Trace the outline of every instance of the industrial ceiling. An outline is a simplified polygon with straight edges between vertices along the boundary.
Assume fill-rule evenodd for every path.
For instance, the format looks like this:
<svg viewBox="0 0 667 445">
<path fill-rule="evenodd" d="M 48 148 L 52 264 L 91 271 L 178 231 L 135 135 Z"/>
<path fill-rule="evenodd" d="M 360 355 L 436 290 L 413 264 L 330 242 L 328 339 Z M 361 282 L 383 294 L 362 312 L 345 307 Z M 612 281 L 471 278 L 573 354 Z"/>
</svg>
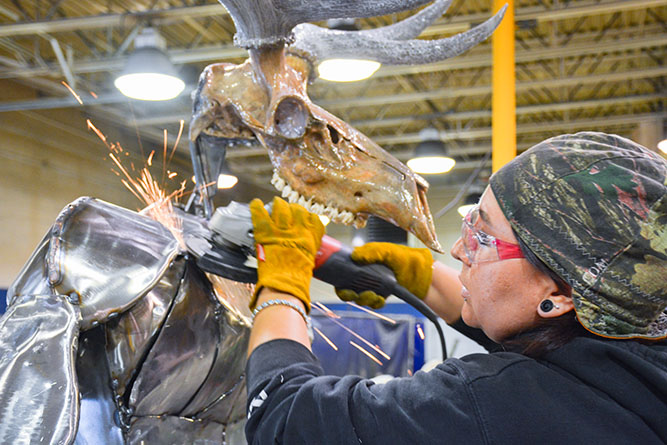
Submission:
<svg viewBox="0 0 667 445">
<path fill-rule="evenodd" d="M 242 62 L 247 52 L 232 45 L 234 25 L 223 7 L 213 0 L 0 0 L 0 78 L 22 83 L 37 91 L 40 98 L 8 101 L 0 91 L 0 113 L 82 107 L 60 81 L 66 80 L 81 96 L 87 114 L 121 127 L 136 128 L 143 141 L 161 145 L 165 128 L 174 140 L 182 118 L 187 123 L 190 116 L 190 94 L 203 67 L 214 62 Z M 598 130 L 630 137 L 642 121 L 666 121 L 667 0 L 516 0 L 515 5 L 516 33 L 516 66 L 517 144 L 520 151 L 549 136 L 582 130 Z M 368 80 L 351 83 L 314 82 L 308 90 L 314 102 L 358 128 L 404 162 L 419 141 L 419 131 L 427 127 L 437 127 L 458 164 L 446 178 L 427 178 L 438 187 L 457 187 L 482 164 L 481 178 L 490 173 L 490 161 L 483 156 L 491 150 L 491 48 L 489 40 L 463 55 L 438 63 L 419 66 L 384 66 Z M 178 99 L 158 104 L 131 102 L 115 90 L 112 82 L 131 50 L 134 37 L 146 26 L 155 26 L 166 41 L 168 53 L 186 81 L 186 90 Z M 455 0 L 449 11 L 421 34 L 426 39 L 446 37 L 470 28 L 491 16 L 491 0 Z M 264 148 L 247 147 L 228 152 L 231 167 L 245 180 L 268 187 L 272 169 Z M 411 14 L 407 13 L 360 20 L 361 29 L 388 25 Z M 180 158 L 187 163 L 187 146 L 181 143 Z"/>
</svg>

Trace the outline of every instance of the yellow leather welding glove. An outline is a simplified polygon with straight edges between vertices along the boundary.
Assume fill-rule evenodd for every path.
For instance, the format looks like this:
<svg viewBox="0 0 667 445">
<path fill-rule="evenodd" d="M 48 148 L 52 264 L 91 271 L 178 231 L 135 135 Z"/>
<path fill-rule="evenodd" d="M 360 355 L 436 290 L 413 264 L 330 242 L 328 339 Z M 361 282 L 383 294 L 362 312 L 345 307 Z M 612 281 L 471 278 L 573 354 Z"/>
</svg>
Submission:
<svg viewBox="0 0 667 445">
<path fill-rule="evenodd" d="M 425 248 L 413 248 L 393 243 L 375 242 L 358 247 L 353 250 L 351 257 L 354 261 L 363 264 L 380 263 L 390 268 L 394 273 L 398 283 L 420 299 L 424 298 L 431 284 L 434 260 L 429 250 Z M 357 293 L 348 289 L 336 289 L 337 296 L 345 301 L 353 301 L 359 304 L 378 309 L 384 306 L 385 298 L 370 290 Z"/>
<path fill-rule="evenodd" d="M 250 204 L 257 253 L 258 271 L 258 281 L 250 305 L 251 311 L 256 305 L 257 297 L 262 288 L 266 287 L 295 296 L 303 302 L 308 313 L 310 309 L 310 296 L 309 291 L 316 254 L 319 249 L 324 230 L 324 226 L 317 215 L 310 213 L 299 204 L 290 204 L 275 196 L 270 216 L 260 199 L 254 199 Z"/>
</svg>

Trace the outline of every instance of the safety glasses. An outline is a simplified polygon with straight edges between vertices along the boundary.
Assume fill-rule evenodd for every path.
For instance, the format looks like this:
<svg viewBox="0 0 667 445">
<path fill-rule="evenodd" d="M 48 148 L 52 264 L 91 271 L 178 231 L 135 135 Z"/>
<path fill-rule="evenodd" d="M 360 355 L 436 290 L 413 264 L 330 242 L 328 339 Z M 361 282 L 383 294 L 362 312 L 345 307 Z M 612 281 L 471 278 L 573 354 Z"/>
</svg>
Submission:
<svg viewBox="0 0 667 445">
<path fill-rule="evenodd" d="M 463 219 L 461 237 L 466 255 L 471 264 L 485 262 L 490 262 L 516 258 L 524 258 L 519 245 L 500 240 L 491 235 L 474 228 L 479 218 L 479 206 L 475 205 Z"/>
</svg>

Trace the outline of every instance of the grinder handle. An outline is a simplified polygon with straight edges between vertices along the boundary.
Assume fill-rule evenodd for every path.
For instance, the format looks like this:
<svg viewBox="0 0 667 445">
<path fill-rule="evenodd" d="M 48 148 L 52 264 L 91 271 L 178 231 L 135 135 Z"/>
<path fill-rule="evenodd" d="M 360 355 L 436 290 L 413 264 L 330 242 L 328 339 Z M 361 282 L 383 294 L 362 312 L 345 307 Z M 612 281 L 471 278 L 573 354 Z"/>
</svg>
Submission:
<svg viewBox="0 0 667 445">
<path fill-rule="evenodd" d="M 351 290 L 359 293 L 363 291 L 370 290 L 384 297 L 388 297 L 392 292 L 396 284 L 396 279 L 391 269 L 381 264 L 357 264 L 351 258 L 352 249 L 331 237 L 323 235 L 321 246 L 317 254 L 313 274 L 315 278 L 328 283 L 337 288 Z"/>
<path fill-rule="evenodd" d="M 415 308 L 435 325 L 440 341 L 444 360 L 447 356 L 444 335 L 438 321 L 438 316 L 421 300 L 398 284 L 392 269 L 380 264 L 358 264 L 351 259 L 352 249 L 334 238 L 324 235 L 322 239 L 321 246 L 317 253 L 313 273 L 314 277 L 330 284 L 337 288 L 353 290 L 358 293 L 363 291 L 370 290 L 385 298 L 392 294 Z"/>
</svg>

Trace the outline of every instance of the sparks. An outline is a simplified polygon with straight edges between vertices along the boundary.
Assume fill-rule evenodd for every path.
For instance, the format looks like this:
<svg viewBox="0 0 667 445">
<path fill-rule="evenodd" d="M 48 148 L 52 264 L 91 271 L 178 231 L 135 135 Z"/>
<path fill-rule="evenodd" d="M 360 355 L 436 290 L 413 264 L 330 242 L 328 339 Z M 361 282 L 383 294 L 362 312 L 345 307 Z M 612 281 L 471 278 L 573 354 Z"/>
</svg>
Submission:
<svg viewBox="0 0 667 445">
<path fill-rule="evenodd" d="M 326 315 L 330 317 L 332 322 L 345 330 L 382 356 L 387 360 L 390 360 L 390 356 L 383 352 L 380 348 L 373 345 L 367 340 L 354 331 L 337 320 L 336 319 L 341 317 L 332 312 L 327 308 L 323 309 L 316 305 L 314 307 L 322 312 Z"/>
<path fill-rule="evenodd" d="M 167 129 L 163 129 L 163 161 L 162 178 L 162 182 L 164 185 L 164 178 L 166 171 L 167 148 L 168 138 L 168 134 Z"/>
<path fill-rule="evenodd" d="M 396 325 L 396 321 L 390 318 L 373 311 L 357 304 L 353 302 L 347 302 L 345 303 L 349 305 L 365 312 L 376 317 Z"/>
<path fill-rule="evenodd" d="M 338 351 L 338 347 L 323 333 L 318 328 L 313 326 L 313 328 L 329 345 L 336 351 Z"/>
<path fill-rule="evenodd" d="M 417 330 L 420 338 L 423 340 L 425 339 L 425 335 L 423 330 L 422 329 L 421 325 L 417 324 Z"/>
<path fill-rule="evenodd" d="M 181 138 L 184 127 L 184 120 L 180 119 L 180 126 L 178 134 L 176 140 L 169 157 L 168 163 L 170 163 L 177 148 Z"/>
<path fill-rule="evenodd" d="M 61 81 L 61 85 L 62 83 L 69 91 L 74 97 L 80 105 L 83 105 L 83 102 L 80 97 L 65 81 Z"/>
<path fill-rule="evenodd" d="M 94 92 L 93 91 L 89 91 L 90 94 L 93 98 L 98 99 L 98 95 Z"/>
<path fill-rule="evenodd" d="M 171 179 L 175 177 L 176 175 L 177 177 L 177 172 L 171 172 L 168 174 L 168 178 Z"/>
<path fill-rule="evenodd" d="M 350 340 L 349 343 L 360 351 L 366 355 L 375 362 L 381 366 L 383 365 L 383 363 L 369 352 L 359 345 L 354 342 L 355 341 Z"/>
<path fill-rule="evenodd" d="M 107 139 L 105 135 L 98 129 L 95 126 L 90 120 L 91 119 L 86 119 L 88 129 L 93 130 L 97 135 L 107 146 L 107 147 L 111 149 L 111 146 L 107 143 Z"/>
<path fill-rule="evenodd" d="M 154 149 L 150 154 L 147 160 L 147 164 L 148 166 L 152 166 L 152 160 L 155 153 Z"/>
<path fill-rule="evenodd" d="M 313 302 L 314 305 L 328 316 L 332 318 L 335 318 L 340 319 L 341 317 L 336 314 L 323 304 L 319 302 Z"/>
</svg>

